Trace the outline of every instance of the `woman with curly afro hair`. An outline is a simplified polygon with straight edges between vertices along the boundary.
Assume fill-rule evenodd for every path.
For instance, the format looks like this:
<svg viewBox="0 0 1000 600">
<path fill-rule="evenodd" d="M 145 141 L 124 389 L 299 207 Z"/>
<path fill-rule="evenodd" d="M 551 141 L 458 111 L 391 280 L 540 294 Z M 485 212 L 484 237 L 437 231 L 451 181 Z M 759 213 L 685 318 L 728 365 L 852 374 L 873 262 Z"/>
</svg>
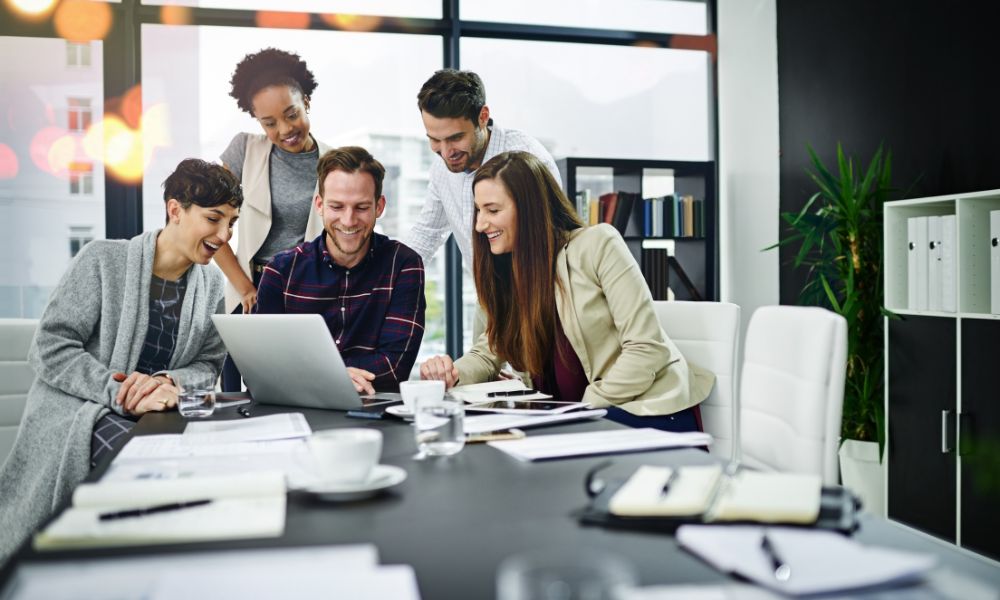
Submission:
<svg viewBox="0 0 1000 600">
<path fill-rule="evenodd" d="M 245 200 L 244 209 L 237 232 L 237 252 L 225 243 L 214 259 L 227 278 L 226 295 L 226 312 L 250 312 L 256 302 L 257 286 L 265 265 L 278 253 L 319 235 L 322 231 L 322 221 L 312 207 L 317 185 L 317 160 L 330 148 L 311 135 L 309 115 L 310 99 L 318 84 L 305 62 L 296 54 L 273 48 L 268 48 L 244 57 L 237 65 L 231 79 L 231 94 L 239 107 L 257 121 L 264 133 L 238 133 L 221 156 L 222 163 L 241 180 Z M 228 358 L 223 373 L 223 391 L 240 391 L 239 372 Z"/>
</svg>

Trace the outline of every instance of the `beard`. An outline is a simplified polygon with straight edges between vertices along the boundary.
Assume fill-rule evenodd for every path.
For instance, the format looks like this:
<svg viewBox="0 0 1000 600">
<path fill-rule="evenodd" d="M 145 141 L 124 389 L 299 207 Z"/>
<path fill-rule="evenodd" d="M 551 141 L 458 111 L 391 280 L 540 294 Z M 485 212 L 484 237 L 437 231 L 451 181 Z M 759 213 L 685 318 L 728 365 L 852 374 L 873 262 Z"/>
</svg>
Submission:
<svg viewBox="0 0 1000 600">
<path fill-rule="evenodd" d="M 326 230 L 328 238 L 339 252 L 347 256 L 354 256 L 367 249 L 368 243 L 371 239 L 374 227 L 370 227 L 359 232 L 356 236 L 354 243 L 349 246 L 339 238 L 338 234 L 345 235 L 332 226 L 328 226 Z"/>
</svg>

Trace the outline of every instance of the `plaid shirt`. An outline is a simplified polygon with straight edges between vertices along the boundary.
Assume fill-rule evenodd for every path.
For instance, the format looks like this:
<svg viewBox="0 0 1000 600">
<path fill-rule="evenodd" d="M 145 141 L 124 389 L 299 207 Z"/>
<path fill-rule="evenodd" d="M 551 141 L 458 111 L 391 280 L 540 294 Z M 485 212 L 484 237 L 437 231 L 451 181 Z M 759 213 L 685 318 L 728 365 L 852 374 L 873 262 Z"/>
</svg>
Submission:
<svg viewBox="0 0 1000 600">
<path fill-rule="evenodd" d="M 376 375 L 374 386 L 393 386 L 409 378 L 424 332 L 424 267 L 419 255 L 401 243 L 374 232 L 368 254 L 359 264 L 348 270 L 334 262 L 326 249 L 325 231 L 319 237 L 277 254 L 265 268 L 259 284 L 256 313 L 317 313 L 322 315 L 346 365 L 370 371 Z"/>
</svg>

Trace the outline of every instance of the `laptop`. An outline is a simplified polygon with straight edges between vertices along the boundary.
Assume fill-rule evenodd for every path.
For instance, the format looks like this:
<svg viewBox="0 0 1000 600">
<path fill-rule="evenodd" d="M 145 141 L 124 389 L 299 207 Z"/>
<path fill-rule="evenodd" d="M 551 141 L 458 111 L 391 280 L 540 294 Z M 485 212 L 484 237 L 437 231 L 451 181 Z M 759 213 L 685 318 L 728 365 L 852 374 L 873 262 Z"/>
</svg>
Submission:
<svg viewBox="0 0 1000 600">
<path fill-rule="evenodd" d="M 317 314 L 273 314 L 231 315 L 215 314 L 212 319 L 227 349 L 240 372 L 254 400 L 261 403 L 299 407 L 344 410 L 358 409 L 363 405 L 323 318 Z"/>
</svg>

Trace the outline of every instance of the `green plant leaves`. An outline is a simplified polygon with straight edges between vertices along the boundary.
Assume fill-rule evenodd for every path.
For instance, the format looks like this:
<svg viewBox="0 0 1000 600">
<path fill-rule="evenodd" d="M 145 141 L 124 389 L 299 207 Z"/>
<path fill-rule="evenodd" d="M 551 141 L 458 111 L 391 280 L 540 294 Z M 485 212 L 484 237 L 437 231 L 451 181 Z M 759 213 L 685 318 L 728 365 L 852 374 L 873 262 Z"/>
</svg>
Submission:
<svg viewBox="0 0 1000 600">
<path fill-rule="evenodd" d="M 891 194 L 892 154 L 879 146 L 865 169 L 860 168 L 838 143 L 836 153 L 836 174 L 830 171 L 811 147 L 807 147 L 812 167 L 808 174 L 818 189 L 798 212 L 783 212 L 780 217 L 786 225 L 786 235 L 767 250 L 784 246 L 796 248 L 792 266 L 806 269 L 807 280 L 798 298 L 801 304 L 824 306 L 844 316 L 848 324 L 848 364 L 844 403 L 842 434 L 844 438 L 879 442 L 881 457 L 885 438 L 883 392 L 883 316 L 895 317 L 882 306 L 883 290 L 882 266 L 883 204 Z"/>
</svg>

